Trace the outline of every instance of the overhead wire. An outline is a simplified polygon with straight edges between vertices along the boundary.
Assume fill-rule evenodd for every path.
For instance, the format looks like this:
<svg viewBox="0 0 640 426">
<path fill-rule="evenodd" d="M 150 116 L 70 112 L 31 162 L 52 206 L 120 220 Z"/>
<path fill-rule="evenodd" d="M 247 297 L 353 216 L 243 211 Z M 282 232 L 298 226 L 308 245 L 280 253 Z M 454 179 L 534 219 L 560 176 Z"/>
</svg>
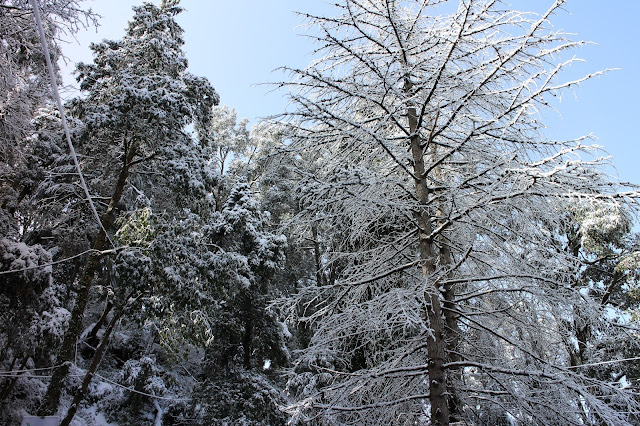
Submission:
<svg viewBox="0 0 640 426">
<path fill-rule="evenodd" d="M 17 375 L 23 373 L 41 371 L 51 370 L 62 366 L 62 364 L 54 366 L 40 368 L 22 369 L 16 370 L 0 371 L 0 376 L 8 376 Z"/>
<path fill-rule="evenodd" d="M 615 360 L 611 360 L 592 363 L 564 367 L 567 369 L 574 369 L 584 367 L 588 367 L 604 365 L 625 362 L 636 361 L 640 360 L 640 357 L 629 357 L 631 358 L 627 358 Z"/>
<path fill-rule="evenodd" d="M 101 251 L 93 249 L 89 249 L 74 255 L 58 260 L 32 266 L 25 267 L 20 269 L 14 269 L 10 270 L 0 271 L 0 275 L 4 275 L 14 273 L 26 272 L 31 270 L 44 268 L 69 261 L 82 256 L 89 253 L 96 253 L 101 255 L 113 252 L 115 250 L 107 250 Z"/>
<path fill-rule="evenodd" d="M 66 257 L 58 260 L 44 263 L 32 266 L 25 267 L 23 268 L 0 271 L 0 275 L 4 275 L 14 273 L 26 272 L 32 270 L 39 269 L 58 264 L 66 262 L 85 255 L 85 254 L 94 253 L 101 256 L 106 254 L 115 253 L 124 250 L 128 249 L 132 249 L 141 250 L 141 247 L 122 246 L 112 249 L 103 250 L 89 249 L 71 256 Z"/>
<path fill-rule="evenodd" d="M 164 397 L 136 390 L 136 389 L 126 386 L 112 380 L 106 378 L 99 374 L 95 373 L 94 376 L 98 378 L 99 380 L 121 388 L 127 391 L 159 400 L 164 400 L 174 402 L 181 402 L 191 400 L 188 398 L 180 398 Z M 5 371 L 0 371 L 0 377 L 13 378 L 38 379 L 47 379 L 53 377 L 49 375 L 26 375 L 21 373 L 24 373 L 42 371 L 53 369 L 60 366 L 54 366 L 54 367 L 27 369 Z M 83 377 L 85 374 L 70 374 L 69 377 Z"/>
<path fill-rule="evenodd" d="M 176 398 L 156 396 L 156 395 L 143 392 L 137 390 L 133 388 L 128 387 L 114 381 L 108 379 L 96 373 L 93 375 L 97 377 L 101 380 L 124 389 L 130 392 L 160 400 L 172 401 L 173 402 L 189 401 L 189 398 Z"/>
</svg>

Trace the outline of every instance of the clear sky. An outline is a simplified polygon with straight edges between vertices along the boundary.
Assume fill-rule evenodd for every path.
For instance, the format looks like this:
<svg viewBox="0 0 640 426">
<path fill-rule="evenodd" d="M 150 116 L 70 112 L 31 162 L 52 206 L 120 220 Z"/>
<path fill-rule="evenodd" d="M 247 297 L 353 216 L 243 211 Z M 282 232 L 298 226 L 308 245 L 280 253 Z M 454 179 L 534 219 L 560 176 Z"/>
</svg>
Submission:
<svg viewBox="0 0 640 426">
<path fill-rule="evenodd" d="M 281 66 L 304 67 L 311 59 L 312 44 L 303 35 L 300 18 L 292 12 L 333 13 L 331 2 L 320 0 L 183 0 L 182 5 L 186 10 L 177 18 L 185 31 L 186 50 L 191 72 L 208 78 L 221 96 L 222 104 L 235 108 L 240 118 L 246 117 L 255 123 L 259 118 L 280 112 L 287 105 L 281 93 L 267 93 L 271 88 L 259 84 L 282 80 L 286 76 L 271 71 Z M 640 141 L 638 136 L 640 88 L 640 0 L 569 0 L 564 8 L 553 20 L 557 29 L 575 33 L 575 38 L 597 43 L 574 53 L 587 61 L 574 69 L 577 75 L 610 68 L 619 68 L 585 83 L 573 95 L 568 93 L 557 106 L 561 113 L 548 116 L 549 135 L 560 140 L 592 133 L 612 157 L 621 180 L 640 184 Z M 62 48 L 71 61 L 66 73 L 78 61 L 91 61 L 88 43 L 108 39 L 121 39 L 127 21 L 132 15 L 131 7 L 142 2 L 130 0 L 96 0 L 85 3 L 102 16 L 100 28 L 79 33 L 77 41 Z M 520 6 L 542 8 L 551 4 L 553 0 L 512 0 Z M 71 83 L 71 77 L 65 77 L 65 83 Z"/>
</svg>

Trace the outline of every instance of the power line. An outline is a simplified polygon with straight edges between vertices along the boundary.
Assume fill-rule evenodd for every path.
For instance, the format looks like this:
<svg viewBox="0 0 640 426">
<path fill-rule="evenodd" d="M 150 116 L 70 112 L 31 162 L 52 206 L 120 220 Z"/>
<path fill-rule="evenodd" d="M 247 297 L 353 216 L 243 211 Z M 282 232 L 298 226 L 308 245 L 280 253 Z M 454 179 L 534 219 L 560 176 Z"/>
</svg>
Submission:
<svg viewBox="0 0 640 426">
<path fill-rule="evenodd" d="M 47 379 L 53 377 L 49 375 L 25 375 L 20 373 L 34 372 L 54 369 L 60 367 L 61 365 L 43 368 L 26 369 L 6 371 L 0 371 L 0 377 L 34 379 Z M 159 400 L 163 400 L 175 402 L 187 401 L 191 399 L 188 398 L 178 398 L 164 397 L 139 391 L 133 388 L 125 386 L 121 384 L 106 378 L 99 374 L 96 373 L 93 375 L 102 381 L 119 387 L 127 391 L 152 398 Z M 82 377 L 86 374 L 72 374 L 68 377 Z"/>
<path fill-rule="evenodd" d="M 75 255 L 55 261 L 50 262 L 46 263 L 14 270 L 0 271 L 0 275 L 23 272 L 36 269 L 44 268 L 48 266 L 52 266 L 57 264 L 66 262 L 82 256 L 88 253 L 94 252 L 98 252 L 100 254 L 105 254 L 113 251 L 112 250 L 98 251 L 93 249 L 89 249 Z"/>
<path fill-rule="evenodd" d="M 32 375 L 18 374 L 8 375 L 0 374 L 0 377 L 5 378 L 15 378 L 36 379 L 51 379 L 53 375 Z M 82 377 L 85 375 L 81 374 L 69 374 L 68 377 Z"/>
<path fill-rule="evenodd" d="M 567 369 L 572 369 L 584 367 L 588 367 L 595 366 L 611 364 L 616 363 L 632 361 L 636 361 L 640 360 L 640 357 L 632 357 L 630 358 L 621 359 L 617 360 L 613 360 L 598 362 L 565 367 Z"/>
<path fill-rule="evenodd" d="M 125 386 L 108 379 L 98 374 L 93 375 L 97 377 L 103 381 L 114 385 L 122 388 L 130 392 L 131 392 L 159 400 L 163 400 L 175 402 L 186 401 L 191 400 L 188 398 L 177 398 L 163 397 L 135 390 L 135 389 Z"/>
<path fill-rule="evenodd" d="M 62 364 L 54 366 L 40 368 L 24 369 L 14 370 L 4 371 L 0 371 L 0 376 L 14 375 L 22 373 L 40 371 L 44 371 L 54 369 L 62 366 Z"/>
<path fill-rule="evenodd" d="M 79 253 L 62 259 L 33 266 L 26 267 L 19 269 L 8 270 L 4 271 L 0 271 L 0 275 L 23 272 L 36 269 L 44 268 L 48 266 L 52 266 L 57 264 L 66 262 L 82 256 L 89 253 L 95 253 L 101 255 L 112 253 L 129 248 L 141 250 L 141 248 L 137 247 L 126 246 L 122 246 L 115 249 L 101 250 L 89 249 Z"/>
</svg>

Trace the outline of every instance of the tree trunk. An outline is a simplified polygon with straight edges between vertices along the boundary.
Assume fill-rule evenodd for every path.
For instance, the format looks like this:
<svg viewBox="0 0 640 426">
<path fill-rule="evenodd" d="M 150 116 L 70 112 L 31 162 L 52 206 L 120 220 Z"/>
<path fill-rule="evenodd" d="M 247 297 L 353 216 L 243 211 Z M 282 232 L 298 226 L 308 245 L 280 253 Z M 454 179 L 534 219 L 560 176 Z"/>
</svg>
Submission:
<svg viewBox="0 0 640 426">
<path fill-rule="evenodd" d="M 136 146 L 135 141 L 126 153 L 119 176 L 107 209 L 101 219 L 102 225 L 95 239 L 92 247 L 93 251 L 89 256 L 79 283 L 79 291 L 69 324 L 64 336 L 63 341 L 56 359 L 58 367 L 54 371 L 42 404 L 38 412 L 39 416 L 53 415 L 57 410 L 63 387 L 75 354 L 76 343 L 82 331 L 82 323 L 90 291 L 101 254 L 99 252 L 104 248 L 107 238 L 106 231 L 114 222 L 116 208 L 121 199 L 129 172 L 130 164 L 136 152 Z"/>
<path fill-rule="evenodd" d="M 122 316 L 125 310 L 124 307 L 118 310 L 108 325 L 101 341 L 97 348 L 91 364 L 86 374 L 80 387 L 77 391 L 65 417 L 60 424 L 60 426 L 69 426 L 69 425 L 76 413 L 78 408 L 84 397 L 99 365 L 101 361 L 107 346 L 110 340 L 110 336 L 116 324 Z"/>
<path fill-rule="evenodd" d="M 316 280 L 318 286 L 322 286 L 326 284 L 326 280 L 324 274 L 322 266 L 320 249 L 318 239 L 317 226 L 311 226 L 313 243 L 314 255 L 314 259 L 316 266 Z"/>
<path fill-rule="evenodd" d="M 25 355 L 21 364 L 19 368 L 20 372 L 14 377 L 11 380 L 5 387 L 0 396 L 0 402 L 1 402 L 8 398 L 15 386 L 19 378 L 19 376 L 26 366 L 29 356 Z M 11 365 L 9 371 L 13 370 L 17 357 L 14 357 Z"/>
<path fill-rule="evenodd" d="M 105 323 L 109 314 L 114 306 L 112 300 L 108 300 L 103 313 L 98 321 L 89 333 L 86 338 L 86 342 L 91 346 L 95 347 L 98 342 L 98 337 L 96 336 Z"/>
<path fill-rule="evenodd" d="M 449 425 L 449 415 L 447 402 L 446 379 L 443 365 L 445 358 L 444 324 L 441 307 L 439 291 L 428 281 L 435 270 L 435 257 L 433 241 L 428 240 L 432 230 L 431 220 L 427 208 L 429 197 L 429 190 L 426 180 L 422 144 L 422 140 L 416 132 L 418 122 L 415 108 L 410 107 L 407 112 L 407 116 L 410 132 L 410 145 L 413 162 L 413 169 L 416 197 L 420 205 L 420 209 L 414 213 L 418 224 L 419 246 L 423 277 L 427 282 L 427 290 L 425 291 L 426 315 L 430 329 L 427 335 L 428 372 L 429 380 L 431 424 L 435 426 Z M 407 82 L 406 89 L 410 91 L 410 83 Z"/>
<path fill-rule="evenodd" d="M 251 357 L 253 338 L 253 326 L 252 303 L 251 297 L 248 293 L 243 299 L 244 321 L 244 330 L 242 338 L 243 354 L 243 365 L 245 369 L 249 370 L 251 367 Z"/>
<path fill-rule="evenodd" d="M 440 289 L 442 300 L 445 325 L 446 361 L 451 362 L 461 361 L 462 357 L 458 354 L 458 350 L 460 335 L 460 330 L 458 326 L 458 317 L 455 311 L 455 291 L 454 284 L 450 283 L 445 283 Z M 449 244 L 442 234 L 437 237 L 437 241 L 439 246 L 439 266 L 450 269 L 445 278 L 450 278 L 452 274 L 453 262 L 453 258 Z M 448 395 L 449 421 L 454 422 L 459 421 L 461 402 L 454 385 L 450 380 L 447 387 Z M 439 200 L 438 205 L 437 214 L 438 218 L 445 218 L 448 214 L 447 209 L 443 201 Z M 436 182 L 443 182 L 440 165 L 432 169 Z M 431 161 L 438 162 L 438 153 L 434 144 L 430 149 Z M 449 378 L 453 374 L 459 383 L 462 379 L 462 370 L 459 369 L 449 373 Z M 440 219 L 440 225 L 444 219 Z"/>
<path fill-rule="evenodd" d="M 442 297 L 445 323 L 446 349 L 446 362 L 457 362 L 463 360 L 458 352 L 458 348 L 460 340 L 460 330 L 458 324 L 458 318 L 454 309 L 455 290 L 453 284 L 448 283 L 443 286 Z M 458 394 L 453 382 L 447 386 L 448 396 L 449 419 L 452 423 L 460 420 L 461 408 L 461 402 Z M 440 250 L 441 264 L 452 265 L 452 257 L 450 249 L 443 241 Z M 460 369 L 448 373 L 453 376 L 459 384 L 462 380 L 462 370 Z"/>
</svg>

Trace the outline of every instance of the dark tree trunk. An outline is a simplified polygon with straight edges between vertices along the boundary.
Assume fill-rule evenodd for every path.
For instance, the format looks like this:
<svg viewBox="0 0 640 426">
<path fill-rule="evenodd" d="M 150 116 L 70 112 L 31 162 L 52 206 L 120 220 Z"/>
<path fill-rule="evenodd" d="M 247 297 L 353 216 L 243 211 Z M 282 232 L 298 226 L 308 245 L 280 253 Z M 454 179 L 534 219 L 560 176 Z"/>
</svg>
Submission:
<svg viewBox="0 0 640 426">
<path fill-rule="evenodd" d="M 116 208 L 122 196 L 129 173 L 130 164 L 136 153 L 136 147 L 135 142 L 126 153 L 120 173 L 107 209 L 101 218 L 102 226 L 92 245 L 93 252 L 89 256 L 79 283 L 79 290 L 68 328 L 65 333 L 64 338 L 56 359 L 57 367 L 54 371 L 42 404 L 38 412 L 39 416 L 53 415 L 57 410 L 65 380 L 68 374 L 75 352 L 76 344 L 82 331 L 82 323 L 91 288 L 102 251 L 107 240 L 106 229 L 112 226 L 115 219 Z"/>
<path fill-rule="evenodd" d="M 77 390 L 74 396 L 72 403 L 69 408 L 65 417 L 60 424 L 60 426 L 68 426 L 75 415 L 80 404 L 84 398 L 95 373 L 102 359 L 107 346 L 110 340 L 110 337 L 117 323 L 122 316 L 125 310 L 124 307 L 117 311 L 109 323 L 105 331 L 103 338 L 97 348 L 91 364 L 85 376 L 81 385 Z"/>
<path fill-rule="evenodd" d="M 11 380 L 5 387 L 2 392 L 0 396 L 0 401 L 7 399 L 13 390 L 19 378 L 18 375 L 22 373 L 18 373 L 15 378 L 14 376 Z M 19 370 L 23 370 L 26 366 L 29 356 L 25 355 L 21 364 Z M 11 365 L 9 369 L 10 371 L 14 369 L 16 359 L 18 358 L 14 358 Z"/>
<path fill-rule="evenodd" d="M 252 305 L 252 301 L 250 295 L 245 295 L 243 302 L 244 318 L 244 330 L 242 338 L 243 354 L 243 365 L 246 370 L 251 369 L 251 357 L 253 338 L 253 326 Z"/>
<path fill-rule="evenodd" d="M 98 339 L 97 335 L 100 330 L 104 325 L 106 321 L 108 316 L 112 309 L 114 305 L 113 305 L 112 301 L 108 300 L 102 315 L 98 321 L 94 326 L 87 336 L 86 340 L 88 344 L 94 347 L 98 344 Z"/>
<path fill-rule="evenodd" d="M 318 235 L 316 226 L 312 226 L 311 231 L 312 229 L 312 235 L 314 254 L 314 258 L 316 269 L 316 281 L 318 286 L 322 286 L 326 284 L 326 280 L 324 274 L 322 266 L 321 258 L 321 254 L 318 239 Z"/>
<path fill-rule="evenodd" d="M 427 283 L 427 290 L 424 295 L 427 308 L 426 317 L 430 330 L 427 335 L 428 374 L 429 380 L 431 424 L 435 426 L 449 425 L 449 415 L 447 399 L 445 370 L 443 366 L 445 359 L 445 331 L 439 291 L 432 283 Z M 416 197 L 420 205 L 420 209 L 414 213 L 418 224 L 419 248 L 424 280 L 429 280 L 435 269 L 435 262 L 434 243 L 430 239 L 432 228 L 431 220 L 427 207 L 429 199 L 429 189 L 426 181 L 422 140 L 416 133 L 418 124 L 416 109 L 410 106 L 407 112 L 407 116 L 410 132 L 410 146 L 414 167 L 413 171 Z M 411 86 L 407 80 L 406 90 L 410 92 Z"/>
</svg>

